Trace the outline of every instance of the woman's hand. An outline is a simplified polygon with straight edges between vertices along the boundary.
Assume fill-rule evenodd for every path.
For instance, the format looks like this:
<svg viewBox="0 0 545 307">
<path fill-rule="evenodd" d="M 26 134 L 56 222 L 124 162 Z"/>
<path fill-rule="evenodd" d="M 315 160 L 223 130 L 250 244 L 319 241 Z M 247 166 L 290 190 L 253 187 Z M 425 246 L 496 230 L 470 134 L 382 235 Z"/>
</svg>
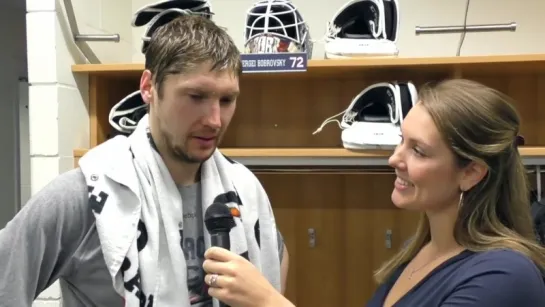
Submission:
<svg viewBox="0 0 545 307">
<path fill-rule="evenodd" d="M 205 253 L 205 260 L 203 264 L 204 270 L 208 273 L 205 277 L 205 282 L 210 286 L 208 293 L 212 296 L 232 307 L 273 307 L 294 306 L 278 292 L 258 270 L 254 265 L 241 256 L 219 247 L 211 247 Z"/>
</svg>

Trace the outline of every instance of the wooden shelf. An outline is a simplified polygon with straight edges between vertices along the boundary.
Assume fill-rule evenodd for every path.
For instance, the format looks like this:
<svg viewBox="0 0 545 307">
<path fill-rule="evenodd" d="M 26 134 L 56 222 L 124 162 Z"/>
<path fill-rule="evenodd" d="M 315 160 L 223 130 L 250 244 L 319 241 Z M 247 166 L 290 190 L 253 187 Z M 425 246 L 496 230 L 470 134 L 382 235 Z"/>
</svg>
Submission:
<svg viewBox="0 0 545 307">
<path fill-rule="evenodd" d="M 402 57 L 386 58 L 336 59 L 320 59 L 308 61 L 308 72 L 302 73 L 246 74 L 245 78 L 250 76 L 254 77 L 258 76 L 298 75 L 304 74 L 313 75 L 321 75 L 342 74 L 352 72 L 372 71 L 377 72 L 389 72 L 396 71 L 401 73 L 405 72 L 416 73 L 465 73 L 473 75 L 504 75 L 526 73 L 540 73 L 545 72 L 545 54 L 529 54 L 524 55 L 478 56 L 406 58 Z M 91 75 L 114 76 L 139 76 L 145 66 L 140 63 L 116 64 L 78 64 L 72 66 L 72 72 L 77 73 L 86 73 Z"/>
<path fill-rule="evenodd" d="M 524 135 L 529 146 L 545 146 L 545 140 L 540 133 L 545 127 L 542 121 L 545 78 L 545 54 L 449 57 L 406 58 L 384 58 L 309 60 L 307 72 L 295 73 L 244 74 L 240 81 L 241 94 L 237 102 L 237 111 L 223 142 L 226 148 L 292 148 L 296 147 L 313 148 L 333 148 L 342 146 L 338 129 L 325 129 L 317 136 L 311 134 L 323 120 L 345 109 L 353 98 L 366 87 L 375 83 L 396 80 L 410 80 L 418 87 L 428 82 L 454 77 L 461 77 L 475 80 L 503 92 L 513 98 L 523 120 L 520 133 Z M 89 75 L 89 107 L 91 147 L 98 145 L 116 133 L 108 121 L 108 114 L 113 105 L 138 88 L 140 76 L 144 67 L 142 63 L 90 64 L 75 65 L 71 68 L 75 74 Z M 326 157 L 322 163 L 328 164 L 330 159 Z M 289 109 L 289 117 L 284 111 Z M 246 159 L 254 160 L 253 155 Z"/>
<path fill-rule="evenodd" d="M 221 152 L 227 156 L 248 166 L 386 166 L 392 151 L 373 150 L 357 151 L 349 150 L 342 148 L 240 148 L 220 148 Z M 520 150 L 525 165 L 540 165 L 545 164 L 545 147 L 521 147 Z M 88 149 L 74 149 L 74 157 L 78 158 L 84 155 Z"/>
</svg>

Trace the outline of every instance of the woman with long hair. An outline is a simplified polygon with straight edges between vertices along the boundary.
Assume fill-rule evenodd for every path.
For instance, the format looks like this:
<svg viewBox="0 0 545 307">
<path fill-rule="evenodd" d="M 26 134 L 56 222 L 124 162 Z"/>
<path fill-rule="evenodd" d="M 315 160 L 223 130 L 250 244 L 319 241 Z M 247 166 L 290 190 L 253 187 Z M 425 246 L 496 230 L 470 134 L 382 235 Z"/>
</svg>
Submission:
<svg viewBox="0 0 545 307">
<path fill-rule="evenodd" d="M 423 87 L 419 92 L 419 102 L 410 110 L 401 127 L 402 140 L 388 161 L 397 175 L 391 197 L 395 206 L 402 209 L 420 211 L 422 215 L 415 234 L 409 244 L 378 269 L 375 275 L 379 286 L 367 307 L 406 307 L 487 306 L 502 307 L 545 306 L 545 248 L 537 242 L 530 214 L 529 185 L 525 169 L 517 148 L 520 118 L 509 97 L 496 90 L 470 80 L 454 79 Z M 269 285 L 244 259 L 225 250 L 214 248 L 207 251 L 204 269 L 209 273 L 205 279 L 208 283 L 213 275 L 215 282 L 210 289 L 211 295 L 227 302 L 231 307 L 270 306 L 293 306 Z"/>
</svg>

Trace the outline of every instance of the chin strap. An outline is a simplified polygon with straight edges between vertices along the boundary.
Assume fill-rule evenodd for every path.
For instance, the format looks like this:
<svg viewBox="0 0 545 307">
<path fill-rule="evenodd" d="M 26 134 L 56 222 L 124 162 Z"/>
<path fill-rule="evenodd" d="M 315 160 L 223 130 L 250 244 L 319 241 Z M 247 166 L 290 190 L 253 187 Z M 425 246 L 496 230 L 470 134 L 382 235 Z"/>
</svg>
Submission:
<svg viewBox="0 0 545 307">
<path fill-rule="evenodd" d="M 322 123 L 312 134 L 312 136 L 322 131 L 325 126 L 330 123 L 335 122 L 338 124 L 339 128 L 343 130 L 345 129 L 354 122 L 355 118 L 359 112 L 345 110 L 326 119 Z M 401 106 L 397 104 L 393 107 L 391 104 L 387 104 L 390 119 L 393 124 L 397 123 L 398 121 L 402 121 L 402 116 L 400 115 L 401 109 L 400 111 Z M 362 111 L 369 107 L 373 105 L 373 103 L 371 103 L 362 108 Z M 343 114 L 342 122 L 335 118 Z M 393 110 L 395 106 L 396 111 Z"/>
<path fill-rule="evenodd" d="M 341 112 L 330 117 L 323 121 L 319 128 L 312 133 L 314 135 L 322 131 L 322 130 L 326 125 L 330 123 L 335 122 L 337 123 L 340 129 L 344 129 L 347 127 L 343 127 L 342 123 L 337 119 L 336 118 L 341 115 L 343 115 L 342 121 L 345 123 L 351 124 L 357 114 L 356 112 L 351 111 L 347 112 L 346 110 L 342 112 Z"/>
</svg>

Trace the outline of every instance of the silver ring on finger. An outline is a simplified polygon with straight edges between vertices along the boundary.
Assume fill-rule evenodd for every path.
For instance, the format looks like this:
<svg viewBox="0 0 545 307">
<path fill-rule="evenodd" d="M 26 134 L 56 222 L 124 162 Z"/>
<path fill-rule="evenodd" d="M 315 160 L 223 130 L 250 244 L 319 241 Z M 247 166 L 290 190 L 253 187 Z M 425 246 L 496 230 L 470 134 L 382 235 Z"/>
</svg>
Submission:
<svg viewBox="0 0 545 307">
<path fill-rule="evenodd" d="M 217 287 L 217 280 L 219 276 L 217 275 L 219 274 L 212 274 L 210 279 L 209 284 L 212 287 Z"/>
</svg>

